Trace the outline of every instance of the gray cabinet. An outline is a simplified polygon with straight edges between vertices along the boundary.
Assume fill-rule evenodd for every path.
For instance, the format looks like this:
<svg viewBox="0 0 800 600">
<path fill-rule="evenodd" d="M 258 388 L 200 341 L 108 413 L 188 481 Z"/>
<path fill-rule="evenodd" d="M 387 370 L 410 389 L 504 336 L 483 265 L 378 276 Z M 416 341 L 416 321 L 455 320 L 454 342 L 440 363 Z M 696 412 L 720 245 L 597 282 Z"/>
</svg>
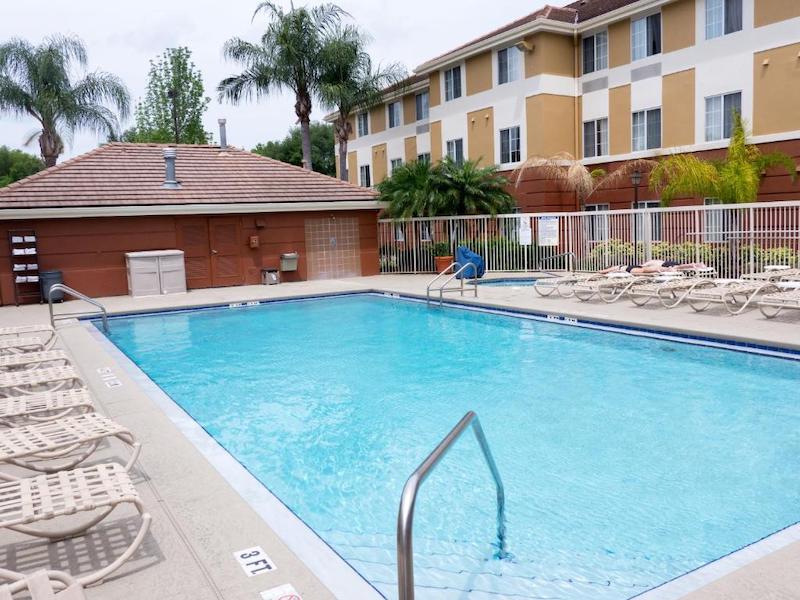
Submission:
<svg viewBox="0 0 800 600">
<path fill-rule="evenodd" d="M 147 251 L 126 253 L 126 258 L 129 294 L 134 297 L 186 292 L 186 281 L 183 250 L 161 250 L 159 251 Z"/>
</svg>

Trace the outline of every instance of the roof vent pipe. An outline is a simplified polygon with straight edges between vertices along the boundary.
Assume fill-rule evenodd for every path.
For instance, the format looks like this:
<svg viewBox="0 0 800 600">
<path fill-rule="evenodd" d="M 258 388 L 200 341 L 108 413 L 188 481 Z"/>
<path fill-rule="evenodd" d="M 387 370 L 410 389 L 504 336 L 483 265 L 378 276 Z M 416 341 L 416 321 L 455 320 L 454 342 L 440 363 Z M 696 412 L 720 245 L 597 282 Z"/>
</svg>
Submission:
<svg viewBox="0 0 800 600">
<path fill-rule="evenodd" d="M 163 188 L 172 189 L 176 189 L 180 188 L 180 184 L 176 178 L 176 161 L 177 153 L 175 148 L 165 148 L 163 153 L 165 164 L 165 180 L 162 186 Z"/>
<path fill-rule="evenodd" d="M 227 150 L 226 122 L 225 118 L 218 119 L 220 139 L 220 150 Z"/>
</svg>

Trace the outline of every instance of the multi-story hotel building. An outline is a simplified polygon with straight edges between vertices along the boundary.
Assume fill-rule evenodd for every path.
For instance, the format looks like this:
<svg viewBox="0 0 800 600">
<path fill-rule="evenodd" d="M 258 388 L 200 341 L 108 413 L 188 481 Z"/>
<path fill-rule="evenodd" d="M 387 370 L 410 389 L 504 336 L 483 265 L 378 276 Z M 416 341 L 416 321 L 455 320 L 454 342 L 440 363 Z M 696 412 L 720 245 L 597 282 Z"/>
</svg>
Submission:
<svg viewBox="0 0 800 600">
<path fill-rule="evenodd" d="M 348 146 L 348 179 L 353 183 L 372 187 L 403 162 L 420 159 L 440 160 L 444 156 L 496 164 L 504 171 L 512 172 L 528 157 L 568 152 L 588 164 L 611 170 L 622 160 L 659 156 L 676 151 L 720 155 L 727 146 L 733 112 L 741 114 L 750 126 L 752 140 L 766 150 L 779 150 L 800 158 L 800 0 L 581 0 L 562 7 L 546 7 L 420 65 L 399 92 L 387 92 L 384 103 L 351 117 L 353 135 Z M 532 173 L 524 173 L 522 183 L 513 190 L 522 211 L 575 210 L 576 197 Z M 788 176 L 777 173 L 767 177 L 762 187 L 762 199 L 800 199 L 800 185 L 793 186 Z M 591 198 L 589 208 L 631 208 L 633 199 L 631 187 L 596 192 Z M 643 186 L 640 205 L 658 200 Z"/>
</svg>

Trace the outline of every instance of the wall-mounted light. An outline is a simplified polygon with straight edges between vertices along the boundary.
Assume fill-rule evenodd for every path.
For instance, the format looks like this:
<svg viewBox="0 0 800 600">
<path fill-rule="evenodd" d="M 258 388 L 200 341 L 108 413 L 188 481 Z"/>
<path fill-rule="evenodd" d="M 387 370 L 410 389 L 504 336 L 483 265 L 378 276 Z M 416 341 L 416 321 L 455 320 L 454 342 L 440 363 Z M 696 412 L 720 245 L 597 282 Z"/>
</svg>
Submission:
<svg viewBox="0 0 800 600">
<path fill-rule="evenodd" d="M 762 62 L 762 66 L 768 66 L 770 62 L 770 60 L 769 58 L 765 58 Z"/>
<path fill-rule="evenodd" d="M 519 50 L 523 52 L 533 52 L 535 48 L 535 44 L 532 43 L 526 40 L 521 40 L 514 45 Z"/>
</svg>

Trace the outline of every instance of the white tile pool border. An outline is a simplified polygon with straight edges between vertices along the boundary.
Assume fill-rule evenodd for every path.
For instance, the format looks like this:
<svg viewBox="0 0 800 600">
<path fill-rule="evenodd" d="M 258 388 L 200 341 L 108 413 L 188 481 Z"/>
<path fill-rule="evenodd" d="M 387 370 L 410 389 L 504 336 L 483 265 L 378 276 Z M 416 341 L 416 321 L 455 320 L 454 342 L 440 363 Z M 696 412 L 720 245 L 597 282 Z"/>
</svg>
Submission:
<svg viewBox="0 0 800 600">
<path fill-rule="evenodd" d="M 360 574 L 293 512 L 210 435 L 202 427 L 90 321 L 81 321 L 89 333 L 112 357 L 141 390 L 164 412 L 176 427 L 195 447 L 308 568 L 337 598 L 350 598 L 362 600 L 386 600 L 383 596 Z"/>
<path fill-rule="evenodd" d="M 223 448 L 90 321 L 84 321 L 85 326 L 104 348 L 117 359 L 129 375 L 166 414 L 230 484 L 273 529 L 310 569 L 336 596 L 382 600 L 383 596 L 294 513 L 290 510 Z M 800 521 L 730 553 L 629 598 L 639 600 L 677 600 L 778 550 L 800 540 Z M 729 344 L 722 340 L 694 338 L 689 336 L 644 330 L 634 327 L 585 321 L 560 315 L 539 314 L 513 308 L 445 301 L 445 307 L 572 326 L 590 329 L 793 360 L 798 360 L 797 354 L 772 349 Z M 415 295 L 377 290 L 366 290 L 341 294 L 311 295 L 298 298 L 271 299 L 257 304 L 289 303 L 336 297 L 368 295 L 424 304 L 425 299 Z M 116 318 L 131 318 L 175 311 L 157 310 L 139 314 L 121 314 Z M 351 578 L 367 590 L 363 596 L 355 595 Z M 227 304 L 230 309 L 245 308 L 256 304 Z M 205 308 L 226 308 L 224 307 L 188 307 L 185 312 Z"/>
</svg>

